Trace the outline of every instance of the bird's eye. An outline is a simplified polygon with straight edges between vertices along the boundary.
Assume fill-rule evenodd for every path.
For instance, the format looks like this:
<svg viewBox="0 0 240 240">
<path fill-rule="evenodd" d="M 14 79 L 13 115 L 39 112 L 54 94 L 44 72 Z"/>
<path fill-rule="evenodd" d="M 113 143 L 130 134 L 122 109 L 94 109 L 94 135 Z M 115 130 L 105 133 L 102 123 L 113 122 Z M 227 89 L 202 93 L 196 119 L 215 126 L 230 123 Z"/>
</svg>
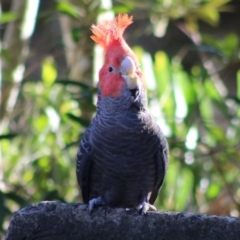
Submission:
<svg viewBox="0 0 240 240">
<path fill-rule="evenodd" d="M 113 70 L 113 68 L 111 66 L 108 68 L 109 72 L 112 72 Z"/>
</svg>

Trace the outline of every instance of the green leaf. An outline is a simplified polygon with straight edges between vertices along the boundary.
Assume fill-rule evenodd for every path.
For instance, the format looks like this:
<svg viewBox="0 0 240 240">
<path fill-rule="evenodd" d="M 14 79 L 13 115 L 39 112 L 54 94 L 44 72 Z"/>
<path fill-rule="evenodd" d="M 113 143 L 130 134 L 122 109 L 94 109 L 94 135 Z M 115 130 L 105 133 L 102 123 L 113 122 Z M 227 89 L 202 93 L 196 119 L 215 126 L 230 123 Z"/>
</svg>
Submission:
<svg viewBox="0 0 240 240">
<path fill-rule="evenodd" d="M 14 137 L 18 136 L 18 134 L 8 133 L 10 134 L 6 134 L 0 135 L 0 140 L 11 139 L 16 138 Z"/>
<path fill-rule="evenodd" d="M 31 181 L 33 178 L 33 172 L 31 171 L 25 171 L 22 176 L 22 180 L 27 183 Z"/>
<path fill-rule="evenodd" d="M 209 132 L 215 140 L 220 141 L 225 141 L 225 140 L 227 141 L 226 135 L 226 131 L 223 129 L 217 126 L 210 126 L 212 127 L 208 127 L 208 130 Z"/>
<path fill-rule="evenodd" d="M 161 51 L 158 51 L 155 55 L 155 61 L 154 66 L 155 76 L 157 83 L 159 95 L 163 95 L 162 94 L 167 92 L 167 87 L 169 83 L 170 79 L 170 63 L 168 57 L 165 52 Z"/>
<path fill-rule="evenodd" d="M 47 201 L 45 200 L 50 201 L 55 201 L 57 200 L 62 202 L 66 202 L 65 199 L 64 199 L 61 197 L 60 196 L 58 190 L 49 190 L 51 191 L 47 191 L 44 195 L 42 200 Z"/>
<path fill-rule="evenodd" d="M 200 7 L 197 11 L 197 13 L 200 19 L 204 21 L 213 26 L 216 26 L 218 24 L 219 20 L 219 13 L 217 9 L 213 7 L 209 6 L 206 3 L 204 6 Z"/>
<path fill-rule="evenodd" d="M 128 2 L 129 3 L 122 4 L 114 5 L 111 10 L 115 12 L 113 13 L 127 13 L 131 12 L 134 8 L 134 4 L 133 6 L 132 4 Z"/>
<path fill-rule="evenodd" d="M 62 84 L 62 85 L 66 86 L 70 85 L 82 88 L 82 89 L 91 90 L 95 90 L 96 92 L 96 87 L 86 84 L 80 81 L 76 81 L 69 79 L 59 79 L 54 82 L 54 83 L 58 84 Z"/>
<path fill-rule="evenodd" d="M 193 178 L 194 178 L 192 173 L 188 168 L 184 168 L 180 173 L 178 178 L 177 189 L 176 200 L 175 198 L 176 204 L 176 209 L 180 211 L 183 211 L 186 207 L 190 199 L 189 198 L 193 185 Z"/>
<path fill-rule="evenodd" d="M 0 20 L 0 24 L 3 24 L 17 20 L 19 16 L 18 15 L 18 14 L 11 12 L 2 12 L 1 15 Z"/>
<path fill-rule="evenodd" d="M 218 8 L 222 6 L 231 1 L 232 0 L 210 0 L 209 2 L 204 5 L 206 6 L 216 8 Z"/>
<path fill-rule="evenodd" d="M 42 115 L 38 117 L 38 119 L 37 117 L 33 123 L 34 128 L 38 131 L 36 132 L 43 132 L 44 128 L 45 130 L 48 125 L 48 119 L 46 115 Z"/>
<path fill-rule="evenodd" d="M 81 14 L 80 13 L 80 9 L 76 6 L 70 3 L 71 2 L 63 1 L 58 1 L 56 7 L 56 9 L 60 12 L 65 14 L 69 16 L 77 19 Z"/>
<path fill-rule="evenodd" d="M 210 99 L 217 100 L 219 100 L 217 101 L 221 100 L 222 97 L 221 96 L 219 93 L 219 92 L 216 88 L 216 86 L 212 80 L 211 79 L 207 79 L 204 81 L 204 85 L 206 93 L 208 93 L 208 97 L 209 96 L 212 98 Z"/>
<path fill-rule="evenodd" d="M 42 65 L 42 78 L 45 86 L 51 86 L 52 84 L 55 80 L 57 76 L 57 72 L 55 67 L 54 64 L 53 59 L 50 57 L 49 57 L 45 59 Z"/>
<path fill-rule="evenodd" d="M 7 199 L 10 199 L 16 203 L 21 207 L 25 206 L 26 204 L 27 206 L 27 200 L 22 197 L 18 194 L 14 192 L 9 192 L 4 194 Z"/>
<path fill-rule="evenodd" d="M 212 183 L 209 187 L 207 191 L 207 194 L 208 198 L 212 199 L 216 197 L 219 193 L 221 189 L 221 188 L 220 184 L 214 183 Z"/>
<path fill-rule="evenodd" d="M 75 27 L 76 28 L 73 28 L 71 32 L 72 38 L 75 43 L 78 43 L 81 37 L 81 30 L 80 29 Z"/>
<path fill-rule="evenodd" d="M 231 0 L 212 0 L 208 2 L 207 2 L 197 9 L 196 13 L 199 17 L 199 18 L 213 26 L 215 26 L 218 24 L 220 15 L 219 14 L 219 7 L 220 7 L 224 5 L 230 1 Z"/>
<path fill-rule="evenodd" d="M 240 98 L 240 70 L 238 70 L 237 73 L 237 96 L 239 100 Z"/>
<path fill-rule="evenodd" d="M 228 58 L 232 58 L 236 53 L 239 45 L 239 39 L 237 35 L 233 33 L 231 33 L 227 35 L 222 42 L 222 49 L 225 54 Z"/>
<path fill-rule="evenodd" d="M 81 124 L 82 126 L 87 127 L 88 127 L 90 123 L 91 122 L 87 121 L 79 116 L 77 116 L 71 113 L 67 113 L 66 115 L 72 120 L 76 122 Z"/>
</svg>

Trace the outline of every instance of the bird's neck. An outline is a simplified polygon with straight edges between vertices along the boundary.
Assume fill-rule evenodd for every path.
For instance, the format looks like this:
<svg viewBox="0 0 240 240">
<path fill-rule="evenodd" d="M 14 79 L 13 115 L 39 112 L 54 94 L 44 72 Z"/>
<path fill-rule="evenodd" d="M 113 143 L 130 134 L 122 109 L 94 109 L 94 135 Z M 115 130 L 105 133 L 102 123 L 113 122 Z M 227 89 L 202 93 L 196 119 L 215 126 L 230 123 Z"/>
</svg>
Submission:
<svg viewBox="0 0 240 240">
<path fill-rule="evenodd" d="M 137 111 L 141 111 L 147 108 L 147 98 L 145 90 L 137 88 L 138 89 L 130 90 L 123 88 L 121 94 L 119 97 L 105 97 L 101 95 L 101 91 L 99 89 L 98 94 L 98 113 L 101 113 L 101 111 L 104 111 L 105 113 L 114 114 L 120 113 L 126 111 L 132 110 Z"/>
</svg>

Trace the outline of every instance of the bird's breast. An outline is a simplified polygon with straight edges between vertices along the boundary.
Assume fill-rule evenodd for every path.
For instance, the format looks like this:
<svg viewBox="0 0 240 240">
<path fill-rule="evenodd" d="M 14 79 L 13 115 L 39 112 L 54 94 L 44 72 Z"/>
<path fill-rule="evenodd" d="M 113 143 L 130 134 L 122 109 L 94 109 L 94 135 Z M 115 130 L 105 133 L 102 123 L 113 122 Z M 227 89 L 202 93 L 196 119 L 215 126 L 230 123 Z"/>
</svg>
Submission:
<svg viewBox="0 0 240 240">
<path fill-rule="evenodd" d="M 103 172 L 109 171 L 108 169 L 115 174 L 121 175 L 132 174 L 134 170 L 141 174 L 153 161 L 157 151 L 159 140 L 157 135 L 154 131 L 153 125 L 145 122 L 143 117 L 131 114 L 127 114 L 124 116 L 113 116 L 102 118 L 97 116 L 90 139 L 92 150 L 93 160 L 99 169 Z"/>
<path fill-rule="evenodd" d="M 97 183 L 91 194 L 94 197 L 103 196 L 110 206 L 135 206 L 139 204 L 141 196 L 146 196 L 152 189 L 155 180 L 156 172 L 156 159 L 155 159 L 158 146 L 158 138 L 154 131 L 152 123 L 144 122 L 144 117 L 127 113 L 125 116 L 120 116 L 100 117 L 96 116 L 90 139 L 90 141 L 92 148 L 92 170 L 91 181 Z"/>
</svg>

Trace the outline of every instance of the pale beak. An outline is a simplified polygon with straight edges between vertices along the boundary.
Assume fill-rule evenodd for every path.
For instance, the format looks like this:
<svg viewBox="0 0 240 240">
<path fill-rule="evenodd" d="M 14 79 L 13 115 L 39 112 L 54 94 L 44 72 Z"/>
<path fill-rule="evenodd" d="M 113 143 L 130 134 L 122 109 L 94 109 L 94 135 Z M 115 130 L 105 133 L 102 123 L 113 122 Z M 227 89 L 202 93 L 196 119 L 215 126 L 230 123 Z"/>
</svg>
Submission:
<svg viewBox="0 0 240 240">
<path fill-rule="evenodd" d="M 139 78 L 136 73 L 136 67 L 134 61 L 128 56 L 126 56 L 123 60 L 120 66 L 120 72 L 126 83 L 129 90 L 132 90 L 137 88 L 139 80 Z"/>
</svg>

